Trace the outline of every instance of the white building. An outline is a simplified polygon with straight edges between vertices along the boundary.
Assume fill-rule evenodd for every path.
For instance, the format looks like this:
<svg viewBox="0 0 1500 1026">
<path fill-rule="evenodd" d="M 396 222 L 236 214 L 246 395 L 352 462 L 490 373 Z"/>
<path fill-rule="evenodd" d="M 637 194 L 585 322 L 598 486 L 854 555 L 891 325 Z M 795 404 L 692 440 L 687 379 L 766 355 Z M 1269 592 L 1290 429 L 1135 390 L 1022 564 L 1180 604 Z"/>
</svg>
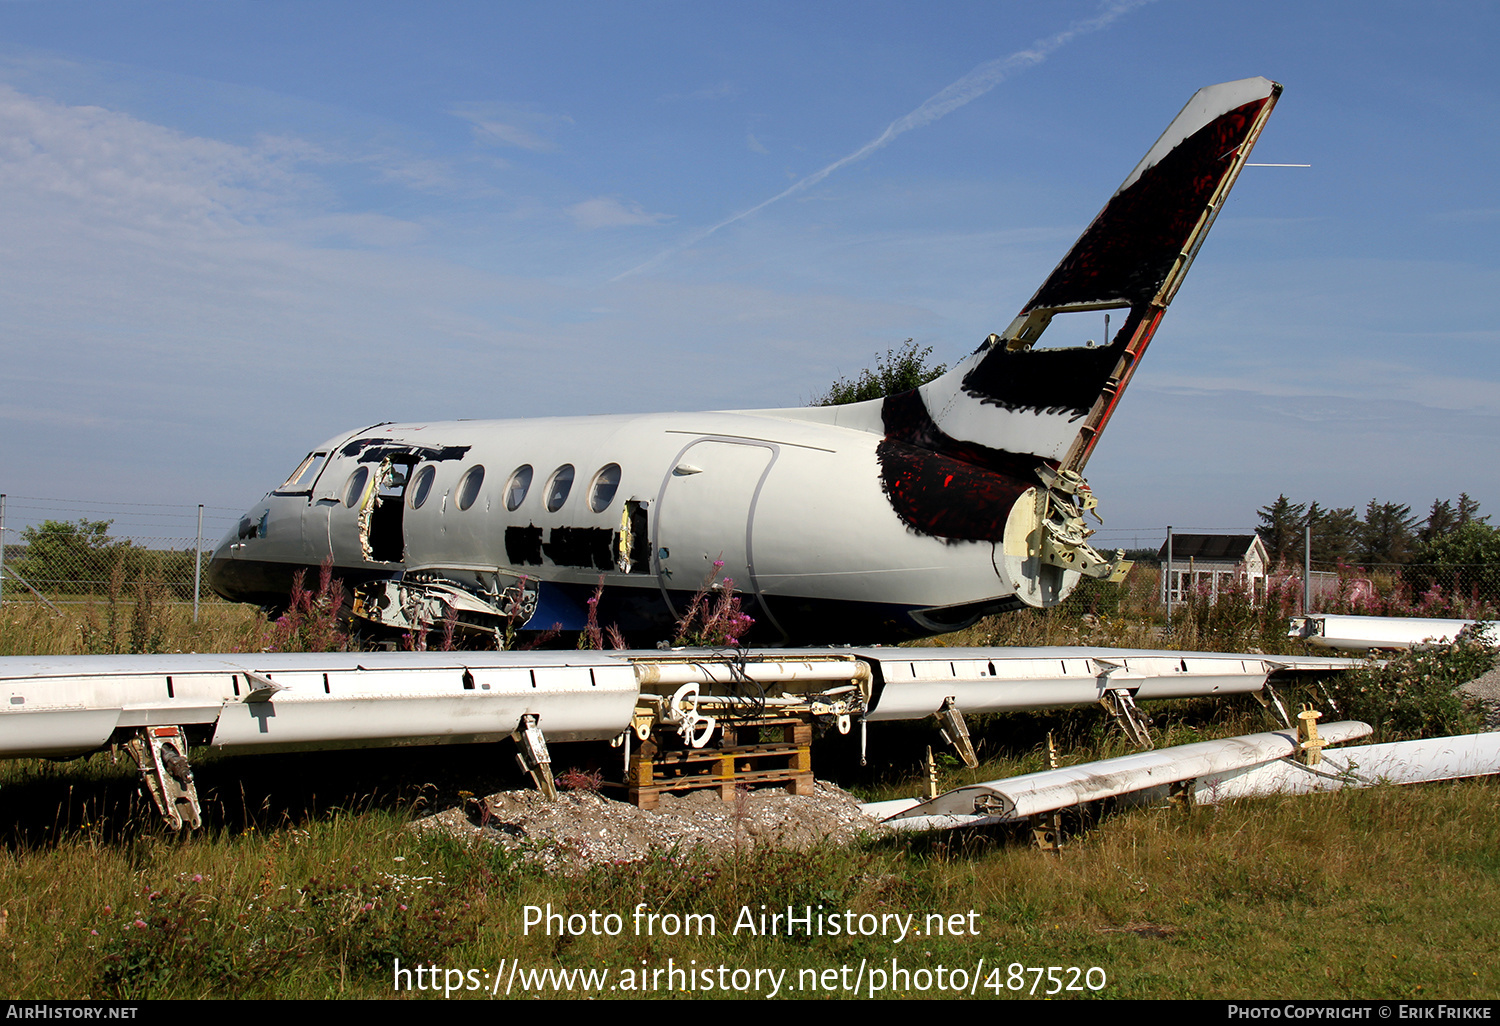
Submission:
<svg viewBox="0 0 1500 1026">
<path fill-rule="evenodd" d="M 1168 546 L 1164 542 L 1159 554 L 1163 566 L 1161 597 L 1166 602 L 1170 590 L 1170 601 L 1176 604 L 1193 595 L 1205 595 L 1216 601 L 1221 593 L 1236 585 L 1246 590 L 1255 604 L 1259 604 L 1266 595 L 1268 555 L 1266 548 L 1257 535 L 1173 534 L 1171 540 L 1171 558 L 1168 566 Z"/>
</svg>

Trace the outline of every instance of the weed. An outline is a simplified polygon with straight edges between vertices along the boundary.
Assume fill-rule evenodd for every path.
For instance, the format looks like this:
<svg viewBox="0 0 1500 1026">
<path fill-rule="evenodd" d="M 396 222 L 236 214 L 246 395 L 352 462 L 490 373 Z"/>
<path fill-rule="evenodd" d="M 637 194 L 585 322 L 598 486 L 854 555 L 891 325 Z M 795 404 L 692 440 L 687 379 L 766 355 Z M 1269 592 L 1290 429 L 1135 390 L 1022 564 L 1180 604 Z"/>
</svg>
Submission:
<svg viewBox="0 0 1500 1026">
<path fill-rule="evenodd" d="M 597 769 L 591 772 L 574 767 L 555 778 L 555 783 L 561 788 L 591 793 L 598 793 L 602 788 L 604 777 L 603 771 Z"/>
<path fill-rule="evenodd" d="M 716 579 L 725 565 L 723 560 L 715 560 L 712 567 L 676 625 L 673 645 L 695 647 L 738 647 L 743 637 L 755 621 L 741 610 L 741 600 L 735 595 L 731 578 Z"/>
<path fill-rule="evenodd" d="M 283 652 L 326 652 L 347 650 L 350 642 L 348 635 L 340 630 L 340 614 L 343 606 L 344 592 L 342 583 L 333 578 L 333 561 L 331 555 L 323 562 L 320 572 L 318 591 L 315 595 L 307 590 L 304 583 L 305 572 L 299 569 L 293 577 L 288 609 L 272 626 L 269 650 Z"/>
</svg>

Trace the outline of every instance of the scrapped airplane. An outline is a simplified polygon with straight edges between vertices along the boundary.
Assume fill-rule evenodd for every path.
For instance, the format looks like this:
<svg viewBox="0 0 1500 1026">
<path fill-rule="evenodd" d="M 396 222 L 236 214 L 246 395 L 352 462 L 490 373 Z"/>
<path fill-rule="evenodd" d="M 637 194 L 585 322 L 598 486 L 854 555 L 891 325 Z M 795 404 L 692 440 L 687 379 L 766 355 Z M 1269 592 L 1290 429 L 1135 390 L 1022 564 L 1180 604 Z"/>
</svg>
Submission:
<svg viewBox="0 0 1500 1026">
<path fill-rule="evenodd" d="M 914 391 L 849 406 L 725 412 L 375 425 L 339 435 L 312 450 L 285 481 L 252 507 L 213 553 L 209 581 L 224 598 L 284 608 L 297 571 L 313 572 L 328 559 L 353 594 L 355 614 L 377 627 L 405 631 L 453 616 L 466 631 L 582 629 L 596 584 L 604 579 L 597 619 L 652 644 L 666 635 L 707 577 L 730 577 L 754 623 L 754 644 L 886 642 L 961 628 L 988 614 L 1062 602 L 1082 577 L 1119 578 L 1125 561 L 1090 547 L 1083 517 L 1096 503 L 1081 472 L 1281 93 L 1278 83 L 1253 78 L 1204 88 L 1195 94 L 1009 326 L 948 372 Z M 1037 342 L 1058 313 L 1127 310 L 1114 337 L 1100 346 L 1038 347 Z"/>
</svg>

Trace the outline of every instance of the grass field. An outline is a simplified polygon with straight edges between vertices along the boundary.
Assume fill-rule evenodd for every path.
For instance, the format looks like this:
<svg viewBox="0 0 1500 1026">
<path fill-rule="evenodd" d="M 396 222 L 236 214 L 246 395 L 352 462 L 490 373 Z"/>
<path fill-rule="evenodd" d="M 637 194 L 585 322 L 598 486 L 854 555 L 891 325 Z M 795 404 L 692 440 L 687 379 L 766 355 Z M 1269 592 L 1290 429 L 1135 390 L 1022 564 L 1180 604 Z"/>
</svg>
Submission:
<svg viewBox="0 0 1500 1026">
<path fill-rule="evenodd" d="M 512 996 L 637 997 L 687 993 L 715 997 L 1023 997 L 1057 988 L 1065 998 L 1494 998 L 1500 991 L 1494 924 L 1500 920 L 1500 786 L 1495 779 L 1238 803 L 1218 808 L 1136 810 L 1073 820 L 1061 857 L 1035 850 L 1021 831 L 890 838 L 796 854 L 746 848 L 725 859 L 674 851 L 647 863 L 600 868 L 570 879 L 544 874 L 519 857 L 407 829 L 416 815 L 521 783 L 502 745 L 230 758 L 194 757 L 208 829 L 184 839 L 162 835 L 135 791 L 133 769 L 104 755 L 64 764 L 20 760 L 0 766 L 0 966 L 7 998 L 329 998 L 408 996 Z M 971 725 L 985 764 L 976 772 L 945 766 L 944 787 L 1038 769 L 1049 730 L 1070 763 L 1125 752 L 1095 709 L 989 718 Z M 872 766 L 859 770 L 849 739 L 830 736 L 815 744 L 815 769 L 869 799 L 914 793 L 932 725 L 914 722 L 871 731 Z M 1403 720 L 1390 700 L 1363 699 L 1389 738 L 1472 727 L 1471 711 L 1444 704 L 1454 685 L 1492 657 L 1475 649 L 1389 670 L 1416 693 L 1408 702 L 1432 714 Z M 1200 700 L 1150 706 L 1163 745 L 1268 729 L 1258 705 Z M 173 606 L 164 650 L 252 647 L 265 625 L 236 607 L 215 607 L 192 629 Z M 8 602 L 0 637 L 7 651 L 78 651 L 80 624 L 29 620 Z M 792 908 L 855 925 L 857 936 L 767 936 L 734 927 L 762 914 Z M 526 906 L 547 907 L 582 924 L 578 935 L 525 928 Z M 989 629 L 1083 633 L 1098 626 L 1080 618 Z M 1372 669 L 1347 688 L 1386 695 L 1395 685 Z M 661 928 L 687 918 L 714 934 L 662 936 Z M 566 747 L 555 754 L 561 770 L 588 752 Z M 903 921 L 923 935 L 894 936 Z"/>
<path fill-rule="evenodd" d="M 797 854 L 752 849 L 727 859 L 668 856 L 649 863 L 598 869 L 574 879 L 549 878 L 508 855 L 406 830 L 411 800 L 374 798 L 270 822 L 280 811 L 272 802 L 184 841 L 85 820 L 12 841 L 0 856 L 0 960 L 10 997 L 379 997 L 393 994 L 396 967 L 432 963 L 481 975 L 443 978 L 459 996 L 488 996 L 493 974 L 519 965 L 511 995 L 638 996 L 662 996 L 668 965 L 784 972 L 781 996 L 849 996 L 857 965 L 866 964 L 860 996 L 872 996 L 870 968 L 928 970 L 928 977 L 887 979 L 884 994 L 941 996 L 936 970 L 964 969 L 978 996 L 1020 996 L 1038 977 L 1012 973 L 1011 966 L 1098 968 L 1072 997 L 1493 998 L 1500 990 L 1493 927 L 1500 912 L 1500 788 L 1488 781 L 1249 802 L 1213 809 L 1135 811 L 1097 821 L 1054 858 L 1007 834 L 892 839 Z M 764 937 L 733 929 L 747 907 L 758 918 L 761 906 L 914 917 L 919 931 L 933 912 L 960 924 L 957 936 L 864 936 Z M 564 913 L 616 913 L 618 935 L 559 936 L 523 931 L 526 905 Z M 715 917 L 715 936 L 637 936 L 633 914 L 641 902 L 653 913 Z M 595 983 L 532 975 L 543 970 L 608 972 Z M 769 975 L 744 996 L 770 997 Z M 255 771 L 296 772 L 268 758 Z"/>
</svg>

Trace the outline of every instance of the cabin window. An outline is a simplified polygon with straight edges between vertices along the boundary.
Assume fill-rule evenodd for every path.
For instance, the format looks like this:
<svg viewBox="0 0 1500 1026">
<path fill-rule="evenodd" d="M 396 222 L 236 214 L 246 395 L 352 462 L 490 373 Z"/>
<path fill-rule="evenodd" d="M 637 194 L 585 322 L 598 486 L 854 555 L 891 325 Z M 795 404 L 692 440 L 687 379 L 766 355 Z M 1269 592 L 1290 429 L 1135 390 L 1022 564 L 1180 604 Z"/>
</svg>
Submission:
<svg viewBox="0 0 1500 1026">
<path fill-rule="evenodd" d="M 309 453 L 277 492 L 282 493 L 306 493 L 310 491 L 328 454 L 324 452 Z"/>
<path fill-rule="evenodd" d="M 514 511 L 520 506 L 527 496 L 533 477 L 533 468 L 529 465 L 523 465 L 512 472 L 505 489 L 505 503 L 507 510 Z"/>
<path fill-rule="evenodd" d="M 557 469 L 549 480 L 546 492 L 546 508 L 548 512 L 557 512 L 565 503 L 569 495 L 575 474 L 575 468 L 570 464 L 565 464 Z"/>
<path fill-rule="evenodd" d="M 347 479 L 342 492 L 342 501 L 346 507 L 353 508 L 362 500 L 370 472 L 369 466 L 361 465 L 354 470 Z"/>
<path fill-rule="evenodd" d="M 410 492 L 410 505 L 413 510 L 419 509 L 426 500 L 430 492 L 435 476 L 435 467 L 429 464 L 421 469 L 413 480 Z"/>
<path fill-rule="evenodd" d="M 610 463 L 596 473 L 591 484 L 589 496 L 589 508 L 596 513 L 603 512 L 611 503 L 619 486 L 621 475 L 621 468 L 617 463 Z"/>
<path fill-rule="evenodd" d="M 468 470 L 461 479 L 457 490 L 456 501 L 459 510 L 467 510 L 473 505 L 479 494 L 483 481 L 485 472 L 483 465 L 476 465 Z"/>
</svg>

